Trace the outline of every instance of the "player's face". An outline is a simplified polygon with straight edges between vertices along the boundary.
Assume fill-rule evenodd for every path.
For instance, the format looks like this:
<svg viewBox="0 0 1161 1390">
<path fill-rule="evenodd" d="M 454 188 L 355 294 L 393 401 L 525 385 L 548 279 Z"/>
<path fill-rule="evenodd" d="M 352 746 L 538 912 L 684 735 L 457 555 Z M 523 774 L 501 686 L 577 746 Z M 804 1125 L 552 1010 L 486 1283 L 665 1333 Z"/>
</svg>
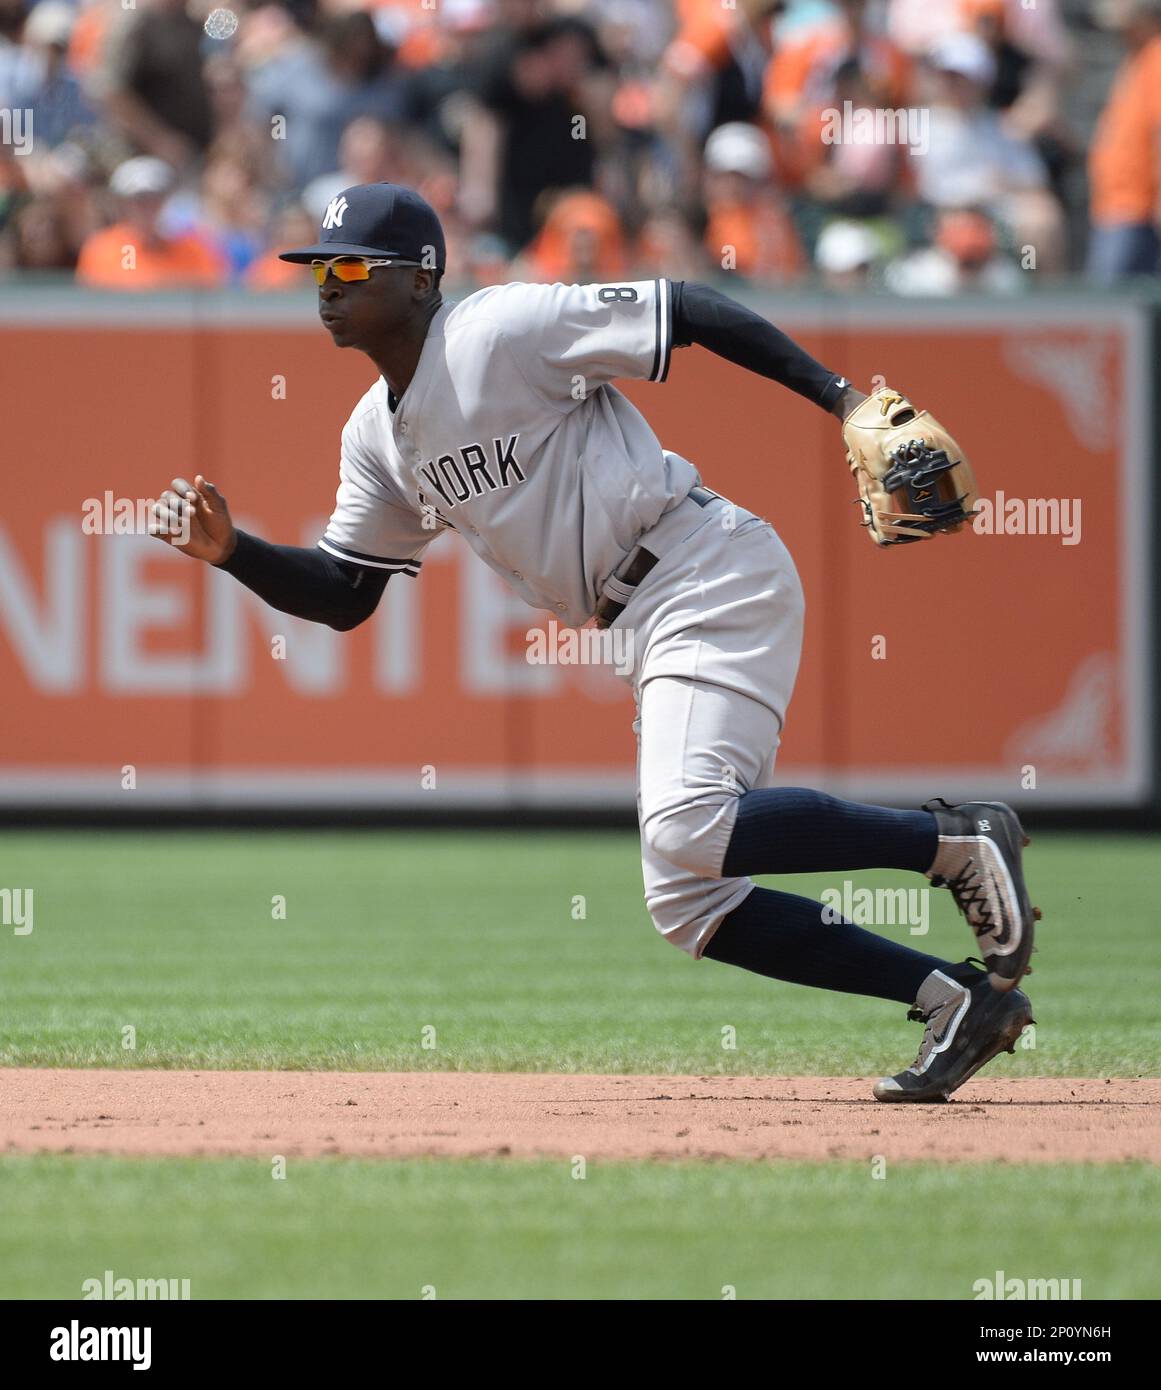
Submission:
<svg viewBox="0 0 1161 1390">
<path fill-rule="evenodd" d="M 370 351 L 385 344 L 408 323 L 414 314 L 417 302 L 423 298 L 423 285 L 430 284 L 430 273 L 411 266 L 381 266 L 371 269 L 369 278 L 345 283 L 329 273 L 319 289 L 319 314 L 335 345 Z"/>
</svg>

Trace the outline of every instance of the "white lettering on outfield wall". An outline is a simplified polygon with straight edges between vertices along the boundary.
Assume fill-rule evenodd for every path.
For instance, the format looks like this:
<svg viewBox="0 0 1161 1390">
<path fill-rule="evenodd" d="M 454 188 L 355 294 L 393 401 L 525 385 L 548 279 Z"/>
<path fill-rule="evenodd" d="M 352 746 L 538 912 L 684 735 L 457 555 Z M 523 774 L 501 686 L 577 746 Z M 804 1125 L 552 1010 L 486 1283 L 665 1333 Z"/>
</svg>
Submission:
<svg viewBox="0 0 1161 1390">
<path fill-rule="evenodd" d="M 44 560 L 34 565 L 41 575 L 29 574 L 20 553 L 0 525 L 0 624 L 31 684 L 44 693 L 66 694 L 81 690 L 85 677 L 85 632 L 83 542 L 75 517 L 57 517 L 45 525 L 41 554 Z"/>
<path fill-rule="evenodd" d="M 276 612 L 231 577 L 166 550 L 149 536 L 88 537 L 81 534 L 73 515 L 45 520 L 38 547 L 16 546 L 11 532 L 0 523 L 0 649 L 11 647 L 17 669 L 34 690 L 63 696 L 101 690 L 120 695 L 240 695 L 252 686 L 256 663 L 269 661 L 269 638 L 287 632 L 286 659 L 270 663 L 291 690 L 306 696 L 339 696 L 367 677 L 353 668 L 350 636 Z M 458 611 L 441 610 L 435 623 L 421 608 L 422 578 L 392 580 L 373 620 L 369 677 L 373 690 L 388 696 L 414 695 L 423 687 L 430 664 L 445 644 L 452 644 L 460 690 L 469 697 L 517 692 L 550 695 L 567 682 L 561 668 L 528 664 L 524 636 L 534 612 L 462 545 L 434 546 L 425 559 L 425 574 L 445 563 L 457 566 Z M 300 543 L 311 545 L 323 529 L 318 518 L 304 525 Z M 263 534 L 262 524 L 241 519 L 242 528 Z"/>
</svg>

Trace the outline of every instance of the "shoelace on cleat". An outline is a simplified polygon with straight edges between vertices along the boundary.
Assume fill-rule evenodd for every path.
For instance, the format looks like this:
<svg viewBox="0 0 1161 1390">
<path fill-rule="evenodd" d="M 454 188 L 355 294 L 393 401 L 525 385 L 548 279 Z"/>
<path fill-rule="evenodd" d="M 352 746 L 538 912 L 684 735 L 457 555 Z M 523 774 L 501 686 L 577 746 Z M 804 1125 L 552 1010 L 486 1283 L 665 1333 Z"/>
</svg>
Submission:
<svg viewBox="0 0 1161 1390">
<path fill-rule="evenodd" d="M 912 1005 L 909 1009 L 906 1016 L 908 1021 L 917 1022 L 923 1022 L 925 1026 L 923 1035 L 915 1061 L 908 1070 L 912 1069 L 918 1066 L 923 1057 L 924 1049 L 928 1044 L 930 1037 L 933 1033 L 932 1020 L 940 1010 L 936 1009 L 926 1014 L 916 1005 Z M 963 965 L 971 964 L 978 966 L 981 971 L 986 971 L 987 967 L 984 961 L 973 957 L 969 957 L 964 960 Z"/>
<path fill-rule="evenodd" d="M 975 858 L 969 858 L 963 870 L 953 878 L 934 877 L 931 881 L 937 886 L 946 886 L 978 937 L 990 930 L 993 926 L 991 906 L 986 893 L 982 879 L 977 872 Z M 970 910 L 973 906 L 978 910 L 979 920 L 974 919 Z"/>
<path fill-rule="evenodd" d="M 914 1005 L 908 1012 L 907 1017 L 908 1021 L 920 1021 L 924 1023 L 924 1031 L 915 1060 L 907 1070 L 917 1069 L 924 1058 L 925 1049 L 934 1041 L 933 1019 L 941 1011 L 937 1009 L 926 1014 Z"/>
<path fill-rule="evenodd" d="M 908 1019 L 912 1021 L 923 1021 L 925 1025 L 923 1036 L 915 1060 L 907 1070 L 917 1070 L 924 1058 L 925 1050 L 933 1039 L 933 1028 L 931 1020 L 933 1015 L 925 1016 L 913 1009 L 908 1015 Z"/>
</svg>

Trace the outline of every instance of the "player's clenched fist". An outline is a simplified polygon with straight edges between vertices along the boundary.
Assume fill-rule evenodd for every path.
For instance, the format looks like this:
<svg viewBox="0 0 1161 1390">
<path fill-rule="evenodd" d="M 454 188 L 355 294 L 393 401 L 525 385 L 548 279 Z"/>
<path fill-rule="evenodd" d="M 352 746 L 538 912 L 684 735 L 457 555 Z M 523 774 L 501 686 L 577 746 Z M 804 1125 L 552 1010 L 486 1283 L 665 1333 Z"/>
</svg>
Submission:
<svg viewBox="0 0 1161 1390">
<path fill-rule="evenodd" d="M 236 546 L 236 532 L 230 518 L 226 501 L 212 484 L 201 475 L 197 475 L 192 486 L 182 478 L 175 479 L 154 506 L 150 533 L 187 555 L 217 565 L 228 559 Z"/>
</svg>

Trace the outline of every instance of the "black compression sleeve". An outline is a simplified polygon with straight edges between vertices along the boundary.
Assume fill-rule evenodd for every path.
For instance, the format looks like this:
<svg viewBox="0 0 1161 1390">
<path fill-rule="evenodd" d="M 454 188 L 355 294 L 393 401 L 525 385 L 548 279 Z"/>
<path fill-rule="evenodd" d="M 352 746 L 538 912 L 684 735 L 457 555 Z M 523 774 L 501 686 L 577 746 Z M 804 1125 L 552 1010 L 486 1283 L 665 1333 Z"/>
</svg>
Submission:
<svg viewBox="0 0 1161 1390">
<path fill-rule="evenodd" d="M 776 381 L 829 411 L 850 382 L 824 367 L 767 320 L 708 285 L 694 282 L 671 282 L 673 345 L 679 347 L 696 343 L 741 366 Z"/>
<path fill-rule="evenodd" d="M 320 549 L 275 545 L 242 531 L 237 531 L 237 545 L 229 559 L 220 566 L 277 610 L 346 631 L 372 616 L 389 577 L 387 572 L 339 562 Z"/>
</svg>

